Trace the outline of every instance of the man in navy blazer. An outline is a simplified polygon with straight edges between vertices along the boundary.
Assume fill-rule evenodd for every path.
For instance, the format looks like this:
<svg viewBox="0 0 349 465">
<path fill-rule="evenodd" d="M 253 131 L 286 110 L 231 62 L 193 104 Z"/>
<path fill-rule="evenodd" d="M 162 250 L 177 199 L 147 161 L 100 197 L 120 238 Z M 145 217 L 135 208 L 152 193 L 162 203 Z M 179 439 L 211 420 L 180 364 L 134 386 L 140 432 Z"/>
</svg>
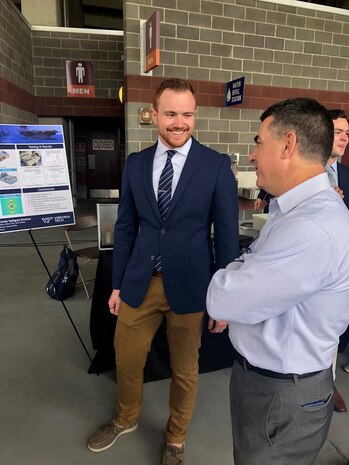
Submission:
<svg viewBox="0 0 349 465">
<path fill-rule="evenodd" d="M 343 201 L 349 209 L 349 168 L 341 163 L 340 160 L 343 156 L 349 140 L 349 125 L 345 111 L 338 109 L 328 110 L 334 123 L 334 139 L 332 152 L 327 164 L 331 169 L 335 178 L 335 181 L 343 196 Z"/>
<path fill-rule="evenodd" d="M 343 196 L 343 201 L 349 209 L 349 167 L 346 166 L 339 162 L 345 152 L 349 139 L 349 126 L 346 114 L 343 110 L 339 109 L 328 110 L 334 123 L 334 141 L 331 156 L 328 161 L 328 165 L 333 172 L 339 194 Z M 347 412 L 347 408 L 344 400 L 338 390 L 334 386 L 334 410 L 341 413 Z M 333 375 L 335 381 L 335 373 L 337 358 L 337 351 L 334 356 L 333 367 Z M 341 339 L 341 345 L 344 345 L 344 341 L 347 337 L 347 330 Z M 344 370 L 347 366 L 349 371 L 349 365 L 344 366 Z"/>
<path fill-rule="evenodd" d="M 344 197 L 343 200 L 349 210 L 349 167 L 339 162 L 338 164 L 337 162 L 338 178 L 338 184 L 343 192 Z"/>
<path fill-rule="evenodd" d="M 120 435 L 135 430 L 141 408 L 143 391 L 143 370 L 152 340 L 163 319 L 166 319 L 172 378 L 170 394 L 170 414 L 166 428 L 166 444 L 162 456 L 162 465 L 179 465 L 184 463 L 184 443 L 194 406 L 198 376 L 198 350 L 200 346 L 203 318 L 206 308 L 206 294 L 209 282 L 216 269 L 223 268 L 238 256 L 238 221 L 237 190 L 229 157 L 204 146 L 192 137 L 195 122 L 196 102 L 193 89 L 189 83 L 178 79 L 169 79 L 162 82 L 156 90 L 152 112 L 153 120 L 157 127 L 159 136 L 156 144 L 128 157 L 123 174 L 122 191 L 115 231 L 113 266 L 113 291 L 109 301 L 110 312 L 118 316 L 115 342 L 118 392 L 117 415 L 110 424 L 97 431 L 89 440 L 88 448 L 96 453 L 112 446 Z M 160 198 L 169 191 L 162 188 L 164 172 L 170 173 L 170 196 L 164 213 Z M 227 323 L 209 319 L 210 332 L 223 332 Z M 214 247 L 211 237 L 212 228 L 214 232 Z"/>
</svg>

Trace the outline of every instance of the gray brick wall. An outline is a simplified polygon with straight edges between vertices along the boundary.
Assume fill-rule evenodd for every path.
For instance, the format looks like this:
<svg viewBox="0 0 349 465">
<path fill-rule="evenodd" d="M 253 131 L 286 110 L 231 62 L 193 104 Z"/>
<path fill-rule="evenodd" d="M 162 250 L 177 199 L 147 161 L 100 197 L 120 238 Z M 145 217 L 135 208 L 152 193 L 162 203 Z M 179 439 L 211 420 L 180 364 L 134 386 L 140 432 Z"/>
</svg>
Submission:
<svg viewBox="0 0 349 465">
<path fill-rule="evenodd" d="M 176 66 L 184 69 L 176 72 L 190 79 L 195 79 L 192 74 L 195 68 L 189 64 L 191 58 L 195 62 L 205 63 L 204 68 L 210 69 L 210 80 L 218 80 L 223 71 L 230 72 L 233 79 L 241 70 L 231 71 L 231 61 L 225 58 L 241 60 L 254 60 L 244 72 L 247 83 L 254 84 L 261 79 L 260 75 L 270 74 L 271 80 L 281 77 L 290 77 L 290 87 L 294 87 L 293 76 L 284 64 L 301 65 L 300 75 L 309 79 L 303 83 L 305 88 L 324 89 L 324 83 L 319 73 L 327 68 L 333 70 L 328 60 L 334 56 L 342 59 L 344 68 L 348 69 L 349 57 L 349 11 L 334 9 L 330 12 L 316 11 L 317 5 L 312 5 L 313 10 L 294 6 L 289 6 L 255 0 L 227 0 L 217 1 L 196 0 L 191 2 L 187 0 L 162 2 L 155 0 L 125 0 L 126 35 L 125 40 L 126 74 L 132 74 L 137 64 L 139 73 L 139 66 L 138 43 L 134 41 L 135 29 L 139 28 L 136 20 L 147 19 L 154 11 L 159 10 L 161 14 L 161 51 L 177 54 Z M 161 59 L 162 63 L 153 73 L 157 76 L 165 76 L 166 67 L 173 64 L 166 61 L 166 55 Z M 344 82 L 343 88 L 349 92 L 349 82 L 335 69 L 335 80 Z M 132 29 L 133 43 L 128 42 L 129 28 L 128 19 L 132 19 Z M 218 56 L 222 58 L 219 63 L 211 63 L 208 57 Z M 333 78 L 326 82 L 326 90 L 332 90 Z M 320 56 L 326 60 L 322 63 L 317 62 L 313 59 Z M 280 64 L 280 68 L 274 69 L 268 65 L 276 63 Z M 312 67 L 313 71 L 309 73 L 308 66 Z"/>
<path fill-rule="evenodd" d="M 136 38 L 139 33 L 139 20 L 145 20 L 156 10 L 160 10 L 161 32 L 161 65 L 153 71 L 153 75 L 159 77 L 180 77 L 189 79 L 225 82 L 243 76 L 248 84 L 331 91 L 349 92 L 349 10 L 327 9 L 317 5 L 309 5 L 308 9 L 301 5 L 283 5 L 272 2 L 255 0 L 125 0 L 124 18 L 125 22 L 125 74 L 140 74 L 139 45 Z M 250 170 L 247 157 L 253 146 L 253 137 L 258 127 L 260 110 L 251 110 L 218 108 L 210 109 L 206 107 L 198 109 L 197 130 L 195 134 L 200 141 L 221 152 L 239 152 L 241 156 L 240 166 L 242 170 Z M 150 136 L 139 136 L 143 132 L 151 136 L 151 141 L 156 140 L 156 131 L 153 127 L 139 125 L 137 111 L 142 104 L 126 104 L 126 129 L 127 153 L 145 147 Z M 142 131 L 135 133 L 136 127 Z"/>
<path fill-rule="evenodd" d="M 20 110 L 15 107 L 6 104 L 2 102 L 0 104 L 0 109 L 1 123 L 6 124 L 25 124 L 23 123 L 32 124 L 37 124 L 38 120 L 37 116 L 31 113 L 25 112 L 27 111 Z"/>
<path fill-rule="evenodd" d="M 7 0 L 2 0 L 0 10 L 0 77 L 1 77 L 31 93 L 34 93 L 33 76 L 32 53 L 31 42 L 31 32 L 29 27 L 22 19 L 16 11 L 15 7 L 9 4 Z"/>
<path fill-rule="evenodd" d="M 117 98 L 119 88 L 123 81 L 124 74 L 123 51 L 124 45 L 123 36 L 109 34 L 105 35 L 96 33 L 86 33 L 82 28 L 79 33 L 62 30 L 58 32 L 38 31 L 32 31 L 35 88 L 36 96 L 66 96 L 66 60 L 79 60 L 94 61 L 96 97 L 103 98 Z"/>
<path fill-rule="evenodd" d="M 124 39 L 122 35 L 116 35 L 111 32 L 106 34 L 90 32 L 86 33 L 83 29 L 78 33 L 65 30 L 54 32 L 32 30 L 10 0 L 2 0 L 0 11 L 0 77 L 16 85 L 33 95 L 59 97 L 67 95 L 66 84 L 66 71 L 65 62 L 70 59 L 74 60 L 79 59 L 94 61 L 96 97 L 105 98 L 117 98 L 119 88 L 123 81 L 124 75 L 123 51 L 124 47 Z M 8 105 L 2 104 L 0 116 L 8 122 L 15 122 L 19 120 L 28 121 L 28 114 L 13 107 L 13 111 L 9 111 Z M 135 35 L 136 40 L 140 39 Z"/>
</svg>

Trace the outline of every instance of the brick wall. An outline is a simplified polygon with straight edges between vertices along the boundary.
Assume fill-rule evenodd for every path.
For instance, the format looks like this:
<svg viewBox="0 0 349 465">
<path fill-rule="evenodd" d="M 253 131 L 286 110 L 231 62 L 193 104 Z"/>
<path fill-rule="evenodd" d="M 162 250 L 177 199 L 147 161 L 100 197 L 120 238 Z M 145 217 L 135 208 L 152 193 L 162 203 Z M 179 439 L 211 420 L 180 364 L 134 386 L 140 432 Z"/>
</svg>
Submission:
<svg viewBox="0 0 349 465">
<path fill-rule="evenodd" d="M 17 12 L 15 8 L 6 1 L 2 1 L 0 11 L 0 108 L 1 122 L 6 123 L 14 123 L 23 122 L 32 123 L 37 122 L 32 96 L 34 92 L 31 39 L 31 31 L 29 26 Z M 19 108 L 16 106 L 18 101 L 23 102 Z"/>
<path fill-rule="evenodd" d="M 68 27 L 66 30 L 62 29 L 58 32 L 33 30 L 32 34 L 34 78 L 35 82 L 35 91 L 37 96 L 65 97 L 67 93 L 66 86 L 66 60 L 79 60 L 92 61 L 94 66 L 96 97 L 103 98 L 116 99 L 124 76 L 123 55 L 123 36 L 110 34 L 84 33 L 83 29 L 79 32 L 70 32 Z"/>
<path fill-rule="evenodd" d="M 152 79 L 167 77 L 179 77 L 191 80 L 199 94 L 199 104 L 196 134 L 200 141 L 222 152 L 238 152 L 242 155 L 240 166 L 248 170 L 247 155 L 251 150 L 260 112 L 275 101 L 296 95 L 311 96 L 332 108 L 339 107 L 349 111 L 349 11 L 303 3 L 287 5 L 287 1 L 273 2 L 250 0 L 125 0 L 125 70 L 127 87 L 126 128 L 127 152 L 139 149 L 156 139 L 156 131 L 150 126 L 140 126 L 137 117 L 139 107 L 150 105 L 152 89 Z M 139 21 L 146 19 L 156 10 L 160 10 L 161 24 L 161 65 L 153 71 L 153 78 L 140 78 Z M 245 104 L 228 109 L 223 107 L 223 83 L 245 75 L 246 89 Z M 139 84 L 138 94 L 134 85 L 135 78 Z M 220 91 L 217 96 L 217 83 Z"/>
<path fill-rule="evenodd" d="M 276 100 L 296 95 L 313 96 L 330 107 L 339 107 L 349 110 L 349 11 L 304 3 L 287 5 L 285 0 L 272 2 L 251 0 L 124 0 L 125 38 L 108 33 L 62 30 L 57 31 L 31 30 L 9 0 L 3 0 L 0 12 L 0 107 L 2 122 L 35 122 L 38 116 L 121 116 L 124 110 L 117 98 L 118 89 L 124 78 L 127 87 L 126 122 L 126 153 L 139 149 L 155 140 L 157 131 L 151 126 L 140 126 L 138 118 L 139 108 L 150 104 L 156 82 L 164 77 L 175 76 L 191 79 L 197 92 L 199 105 L 196 135 L 200 141 L 222 152 L 239 152 L 241 156 L 240 167 L 248 169 L 247 155 L 251 150 L 260 112 Z M 161 64 L 153 73 L 153 78 L 140 76 L 139 27 L 140 19 L 147 19 L 157 9 L 161 14 Z M 66 59 L 81 59 L 94 61 L 96 76 L 96 99 L 66 98 L 65 63 Z M 244 104 L 228 109 L 223 107 L 223 90 L 225 82 L 244 75 L 247 83 Z M 122 58 L 124 41 L 125 75 Z"/>
<path fill-rule="evenodd" d="M 10 0 L 3 0 L 0 9 L 0 114 L 2 122 L 14 123 L 23 122 L 37 122 L 37 116 L 109 116 L 118 117 L 123 116 L 124 110 L 117 97 L 118 91 L 124 76 L 123 53 L 123 35 L 116 32 L 76 30 L 57 28 L 48 28 L 30 27 Z M 70 98 L 66 97 L 66 67 L 65 62 L 70 59 L 80 59 L 94 62 L 96 98 L 92 99 Z"/>
</svg>

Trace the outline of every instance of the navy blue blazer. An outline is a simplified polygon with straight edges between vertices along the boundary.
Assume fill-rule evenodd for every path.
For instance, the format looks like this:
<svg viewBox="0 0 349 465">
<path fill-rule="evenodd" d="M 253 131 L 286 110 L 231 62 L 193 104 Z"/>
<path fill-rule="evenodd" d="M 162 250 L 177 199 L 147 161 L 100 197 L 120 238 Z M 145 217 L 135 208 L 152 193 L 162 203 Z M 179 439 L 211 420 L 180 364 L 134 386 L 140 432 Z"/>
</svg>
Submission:
<svg viewBox="0 0 349 465">
<path fill-rule="evenodd" d="M 121 196 L 115 230 L 113 261 L 113 289 L 120 289 L 120 298 L 129 305 L 136 308 L 142 303 L 150 283 L 156 257 L 161 253 L 163 280 L 166 296 L 171 309 L 177 313 L 190 313 L 206 310 L 206 293 L 211 278 L 215 270 L 224 267 L 238 256 L 238 215 L 237 188 L 229 157 L 202 145 L 193 138 L 191 147 L 171 202 L 166 220 L 162 222 L 152 183 L 153 161 L 157 144 L 129 156 L 123 172 Z M 211 227 L 213 223 L 214 229 L 214 250 L 211 237 Z"/>
<path fill-rule="evenodd" d="M 337 163 L 338 179 L 338 183 L 339 187 L 343 190 L 344 195 L 344 199 L 343 200 L 349 210 L 349 167 L 341 163 Z"/>
</svg>

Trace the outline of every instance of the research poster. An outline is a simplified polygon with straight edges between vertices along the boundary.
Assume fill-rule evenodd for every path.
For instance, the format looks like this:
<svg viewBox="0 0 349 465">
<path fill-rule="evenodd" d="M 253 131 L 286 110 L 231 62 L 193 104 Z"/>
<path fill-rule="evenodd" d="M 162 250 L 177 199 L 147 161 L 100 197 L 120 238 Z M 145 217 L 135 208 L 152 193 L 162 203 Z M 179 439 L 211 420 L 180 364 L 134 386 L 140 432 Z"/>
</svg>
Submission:
<svg viewBox="0 0 349 465">
<path fill-rule="evenodd" d="M 43 228 L 57 227 L 75 223 L 68 167 L 64 140 L 63 127 L 59 125 L 18 125 L 2 124 L 0 128 L 0 233 Z"/>
</svg>

